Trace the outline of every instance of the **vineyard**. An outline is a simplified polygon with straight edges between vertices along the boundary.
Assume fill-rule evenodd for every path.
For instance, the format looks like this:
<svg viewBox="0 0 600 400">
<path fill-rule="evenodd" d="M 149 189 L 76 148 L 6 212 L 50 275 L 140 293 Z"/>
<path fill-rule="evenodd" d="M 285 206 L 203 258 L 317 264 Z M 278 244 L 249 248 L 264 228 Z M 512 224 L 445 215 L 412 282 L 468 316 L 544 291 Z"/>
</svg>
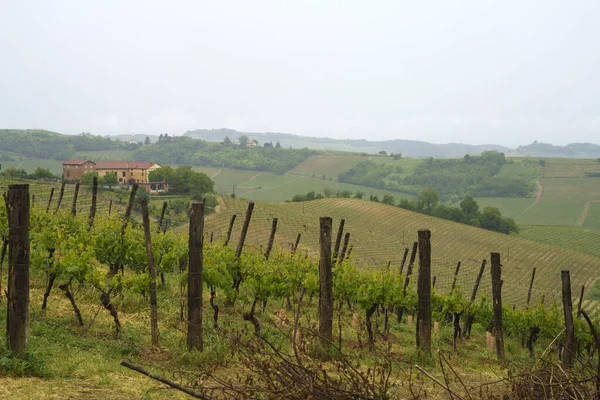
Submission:
<svg viewBox="0 0 600 400">
<path fill-rule="evenodd" d="M 28 342 L 13 332 L 18 328 L 13 310 L 15 296 L 24 296 L 13 274 L 26 263 L 9 264 L 8 307 L 2 307 L 0 317 L 8 319 L 8 345 L 0 357 L 0 373 L 9 377 L 0 393 L 31 397 L 19 381 L 44 377 L 50 382 L 36 387 L 35 391 L 63 380 L 74 398 L 172 398 L 186 394 L 200 398 L 430 398 L 478 396 L 494 398 L 526 387 L 496 377 L 508 374 L 503 360 L 519 365 L 535 362 L 530 356 L 544 354 L 547 360 L 556 360 L 556 353 L 544 351 L 558 341 L 564 348 L 561 362 L 578 373 L 587 373 L 594 357 L 592 336 L 582 319 L 563 321 L 565 271 L 569 269 L 575 302 L 581 286 L 591 285 L 595 279 L 596 257 L 432 218 L 391 207 L 359 200 L 331 199 L 298 204 L 257 204 L 225 199 L 220 213 L 203 218 L 203 203 L 193 203 L 189 227 L 167 230 L 162 215 L 157 222 L 149 220 L 146 201 L 141 199 L 142 222 L 131 211 L 135 204 L 135 188 L 125 210 L 103 202 L 94 189 L 89 192 L 66 186 L 58 204 L 59 185 L 18 185 L 8 188 L 5 207 L 0 207 L 0 233 L 4 240 L 2 261 L 29 253 L 27 288 L 31 328 Z M 9 232 L 24 232 L 14 225 L 19 204 L 28 216 L 28 252 L 15 252 L 24 242 L 11 237 Z M 572 352 L 576 352 L 582 360 L 587 348 L 586 362 L 573 366 Z M 588 301 L 583 308 L 589 315 L 594 304 Z M 497 335 L 486 344 L 486 330 Z M 426 344 L 441 351 L 433 357 Z M 501 294 L 503 303 L 491 302 Z M 164 391 L 165 384 L 179 391 Z M 422 327 L 415 338 L 415 324 Z M 19 203 L 19 194 L 29 201 Z"/>
</svg>

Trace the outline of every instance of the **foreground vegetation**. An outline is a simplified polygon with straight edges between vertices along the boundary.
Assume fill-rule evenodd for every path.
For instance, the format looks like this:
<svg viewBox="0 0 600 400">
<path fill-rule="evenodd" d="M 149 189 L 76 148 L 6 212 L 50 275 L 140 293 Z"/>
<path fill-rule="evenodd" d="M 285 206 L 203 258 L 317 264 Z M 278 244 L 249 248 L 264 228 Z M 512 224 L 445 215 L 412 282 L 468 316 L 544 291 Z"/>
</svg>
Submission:
<svg viewBox="0 0 600 400">
<path fill-rule="evenodd" d="M 317 398 L 347 398 L 356 393 L 373 398 L 423 397 L 425 391 L 436 399 L 447 394 L 413 368 L 416 362 L 442 380 L 450 377 L 454 390 L 497 398 L 511 392 L 512 381 L 487 384 L 498 376 L 506 376 L 506 367 L 495 361 L 485 344 L 485 330 L 491 318 L 490 302 L 485 294 L 473 302 L 462 292 L 471 288 L 461 283 L 450 292 L 441 278 L 435 287 L 433 302 L 434 317 L 443 328 L 434 335 L 434 345 L 441 349 L 440 364 L 417 353 L 414 346 L 414 328 L 404 317 L 411 318 L 417 306 L 413 284 L 405 285 L 413 264 L 409 260 L 402 274 L 397 267 L 374 261 L 366 263 L 358 248 L 351 254 L 340 255 L 334 274 L 335 340 L 328 355 L 318 348 L 321 340 L 314 332 L 317 322 L 315 303 L 318 296 L 318 267 L 307 246 L 290 251 L 278 246 L 270 253 L 252 246 L 242 252 L 224 244 L 222 234 L 214 237 L 208 220 L 204 253 L 203 279 L 206 286 L 204 352 L 189 351 L 184 344 L 187 234 L 154 229 L 150 239 L 159 275 L 165 275 L 158 285 L 160 346 L 151 346 L 146 295 L 151 278 L 144 249 L 144 233 L 139 223 L 123 224 L 122 217 L 100 213 L 91 224 L 87 213 L 74 217 L 68 212 L 47 212 L 43 203 L 36 202 L 31 217 L 32 323 L 30 353 L 24 361 L 13 358 L 3 347 L 0 368 L 3 375 L 13 377 L 2 386 L 14 396 L 28 397 L 30 391 L 22 382 L 37 382 L 36 390 L 51 390 L 52 384 L 61 384 L 61 395 L 94 398 L 144 396 L 148 398 L 171 398 L 179 394 L 158 390 L 158 386 L 118 366 L 121 357 L 151 368 L 156 372 L 212 396 L 230 398 L 246 395 L 261 398 L 306 398 L 310 391 L 319 390 Z M 558 336 L 562 328 L 562 312 L 549 299 L 543 308 L 537 298 L 528 310 L 505 307 L 508 360 L 518 370 L 534 364 L 529 351 L 539 354 Z M 455 321 L 472 314 L 476 322 L 469 339 L 461 340 L 447 320 L 449 313 Z M 592 340 L 580 323 L 576 330 L 582 352 Z M 0 233 L 6 234 L 6 219 L 3 206 L 0 210 Z M 260 226 L 265 214 L 254 215 L 251 226 Z M 283 227 L 295 222 L 280 214 Z M 79 306 L 79 317 L 64 298 Z M 521 343 L 525 334 L 532 348 L 528 350 Z M 576 373 L 588 372 L 586 364 L 576 367 Z M 403 309 L 403 318 L 398 320 L 392 311 Z M 439 242 L 433 248 L 441 253 L 447 248 Z M 538 327 L 537 340 L 531 337 L 531 327 Z M 557 360 L 552 353 L 543 359 Z M 456 372 L 444 372 L 445 365 Z M 260 239 L 264 245 L 268 234 Z"/>
</svg>

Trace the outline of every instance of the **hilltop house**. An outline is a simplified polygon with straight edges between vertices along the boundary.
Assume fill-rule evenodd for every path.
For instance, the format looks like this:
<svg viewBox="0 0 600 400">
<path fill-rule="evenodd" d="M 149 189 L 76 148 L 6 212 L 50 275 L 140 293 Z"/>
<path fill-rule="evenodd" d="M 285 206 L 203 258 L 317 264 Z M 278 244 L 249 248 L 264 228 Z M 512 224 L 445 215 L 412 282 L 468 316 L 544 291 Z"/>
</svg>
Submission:
<svg viewBox="0 0 600 400">
<path fill-rule="evenodd" d="M 96 172 L 99 178 L 103 178 L 106 174 L 116 174 L 119 185 L 126 185 L 136 183 L 149 183 L 148 177 L 149 173 L 162 167 L 159 164 L 151 162 L 137 162 L 115 161 L 101 161 L 95 162 L 88 160 L 68 160 L 63 163 L 63 176 L 66 181 L 80 181 L 85 173 L 92 172 Z"/>
</svg>

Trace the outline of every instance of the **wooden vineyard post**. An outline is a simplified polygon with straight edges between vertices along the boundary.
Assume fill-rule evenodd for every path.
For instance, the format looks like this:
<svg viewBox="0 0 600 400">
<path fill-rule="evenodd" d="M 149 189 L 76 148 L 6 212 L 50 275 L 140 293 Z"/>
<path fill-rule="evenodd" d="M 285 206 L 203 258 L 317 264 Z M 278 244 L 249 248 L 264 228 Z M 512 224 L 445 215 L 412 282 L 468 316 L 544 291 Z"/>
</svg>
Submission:
<svg viewBox="0 0 600 400">
<path fill-rule="evenodd" d="M 456 286 L 457 280 L 461 265 L 461 261 L 458 261 L 455 271 L 451 288 L 450 294 L 451 296 Z"/>
<path fill-rule="evenodd" d="M 340 247 L 344 228 L 345 223 L 345 219 L 341 219 L 340 222 L 336 237 L 336 239 L 333 256 L 333 264 L 335 265 L 336 263 Z"/>
<path fill-rule="evenodd" d="M 98 177 L 94 175 L 93 179 L 91 204 L 89 216 L 89 229 L 91 229 L 93 225 L 96 213 L 97 207 L 97 203 L 98 181 Z"/>
<path fill-rule="evenodd" d="M 494 327 L 494 332 L 496 347 L 496 352 L 497 356 L 500 360 L 504 360 L 504 350 L 502 320 L 502 309 L 501 290 L 502 288 L 500 254 L 498 253 L 491 253 L 491 268 L 492 290 L 493 311 Z"/>
<path fill-rule="evenodd" d="M 228 246 L 231 236 L 233 228 L 236 218 L 237 215 L 235 214 L 234 213 L 231 217 L 227 233 L 226 240 L 224 244 L 224 246 Z"/>
<path fill-rule="evenodd" d="M 562 289 L 562 296 L 566 334 L 565 345 L 562 354 L 563 354 L 562 359 L 563 367 L 572 368 L 576 350 L 575 345 L 575 337 L 573 316 L 570 277 L 570 272 L 566 270 L 561 271 Z"/>
<path fill-rule="evenodd" d="M 584 294 L 585 292 L 585 285 L 582 285 L 579 298 L 577 312 L 577 317 L 578 319 L 581 315 L 582 306 Z M 599 378 L 600 380 L 600 375 Z"/>
<path fill-rule="evenodd" d="M 470 300 L 470 304 L 473 304 L 475 302 L 478 289 L 484 272 L 487 261 L 484 259 L 481 264 L 479 272 L 476 279 Z M 466 337 L 470 336 L 472 324 L 474 320 L 474 314 L 468 314 L 465 323 L 464 333 L 468 336 Z"/>
<path fill-rule="evenodd" d="M 427 229 L 420 229 L 418 233 L 419 266 L 417 290 L 418 297 L 416 338 L 417 349 L 423 352 L 427 357 L 431 357 L 431 245 L 430 241 L 431 237 L 431 232 Z"/>
<path fill-rule="evenodd" d="M 203 258 L 203 241 L 204 219 L 204 202 L 192 203 L 191 210 L 189 232 L 189 256 L 188 279 L 188 319 L 187 344 L 189 350 L 203 350 L 202 301 L 202 291 L 203 287 L 202 280 Z"/>
<path fill-rule="evenodd" d="M 298 233 L 296 240 L 293 246 L 294 246 L 292 250 L 292 254 L 295 254 L 299 245 L 299 244 L 301 237 L 301 233 Z"/>
<path fill-rule="evenodd" d="M 536 272 L 536 268 L 534 267 L 532 271 L 532 274 L 528 291 L 527 299 L 526 304 L 526 308 L 528 309 L 530 305 L 531 296 L 532 292 L 532 289 L 535 277 Z"/>
<path fill-rule="evenodd" d="M 48 213 L 50 208 L 54 193 L 54 187 L 52 187 L 50 193 L 49 198 L 46 209 L 46 213 Z"/>
<path fill-rule="evenodd" d="M 78 181 L 75 186 L 74 194 L 72 203 L 71 212 L 72 216 L 75 217 L 77 213 L 77 202 L 80 185 Z"/>
<path fill-rule="evenodd" d="M 160 217 L 158 223 L 157 229 L 157 233 L 160 233 L 161 231 L 164 217 L 167 207 L 168 204 L 167 201 L 164 201 L 163 203 L 161 212 Z"/>
<path fill-rule="evenodd" d="M 412 251 L 408 267 L 407 268 L 405 280 L 403 288 L 403 296 L 405 296 L 407 291 L 408 286 L 410 282 L 410 278 L 412 274 L 413 267 L 417 252 L 418 248 L 418 241 L 413 243 Z M 399 306 L 396 311 L 397 317 L 397 322 L 401 322 L 403 314 L 404 308 Z"/>
<path fill-rule="evenodd" d="M 325 350 L 332 341 L 333 321 L 333 293 L 331 245 L 332 243 L 332 219 L 329 217 L 320 217 L 320 236 L 319 240 L 320 248 L 319 277 L 320 288 L 319 309 L 319 332 L 321 339 L 322 346 Z"/>
<path fill-rule="evenodd" d="M 243 249 L 253 211 L 255 203 L 251 200 L 248 204 L 244 222 L 242 228 L 239 241 L 236 250 L 235 258 L 239 260 L 241 256 Z M 239 287 L 242 279 L 240 275 L 239 275 L 234 278 L 234 287 L 236 291 L 239 291 Z"/>
<path fill-rule="evenodd" d="M 150 309 L 151 329 L 152 345 L 158 348 L 159 342 L 158 319 L 157 308 L 156 285 L 156 272 L 151 242 L 151 235 L 147 199 L 143 196 L 140 200 L 141 205 L 145 239 L 145 243 L 147 259 L 148 272 L 150 276 L 149 292 L 150 298 Z"/>
<path fill-rule="evenodd" d="M 278 218 L 273 218 L 272 223 L 271 233 L 270 234 L 265 255 L 266 260 L 268 260 L 273 247 L 276 231 L 277 230 Z"/>
<path fill-rule="evenodd" d="M 28 337 L 29 315 L 29 272 L 30 252 L 29 229 L 30 204 L 28 184 L 9 185 L 8 195 L 6 199 L 8 215 L 8 282 L 7 329 L 8 346 L 15 356 L 22 358 L 26 356 Z"/>
<path fill-rule="evenodd" d="M 59 211 L 60 207 L 64 194 L 66 182 L 63 180 L 61 183 L 61 189 L 60 187 L 59 197 L 57 202 L 57 206 L 55 212 L 56 213 Z"/>
<path fill-rule="evenodd" d="M 402 272 L 403 273 L 404 266 L 408 256 L 409 250 L 408 248 L 405 248 L 403 255 L 401 264 L 399 272 L 401 276 Z"/>
<path fill-rule="evenodd" d="M 110 199 L 109 204 L 108 215 L 110 216 L 111 214 L 113 201 L 114 200 Z"/>
<path fill-rule="evenodd" d="M 125 213 L 123 223 L 121 229 L 121 236 L 123 237 L 131 216 L 131 214 L 133 207 L 138 186 L 136 183 L 133 183 L 131 191 L 130 196 L 127 207 Z"/>
<path fill-rule="evenodd" d="M 350 238 L 350 232 L 345 233 L 344 242 L 340 256 L 337 261 L 339 265 L 345 260 L 346 254 L 347 251 Z"/>
</svg>

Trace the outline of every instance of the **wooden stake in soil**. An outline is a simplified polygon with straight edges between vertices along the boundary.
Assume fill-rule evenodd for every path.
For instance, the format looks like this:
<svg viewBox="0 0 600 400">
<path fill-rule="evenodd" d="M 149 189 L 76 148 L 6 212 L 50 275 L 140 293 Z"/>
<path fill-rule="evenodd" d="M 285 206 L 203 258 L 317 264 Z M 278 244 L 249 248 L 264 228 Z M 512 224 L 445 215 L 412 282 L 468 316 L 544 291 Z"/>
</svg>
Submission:
<svg viewBox="0 0 600 400">
<path fill-rule="evenodd" d="M 90 211 L 89 218 L 89 229 L 91 229 L 92 228 L 96 213 L 97 207 L 97 200 L 98 182 L 98 178 L 99 177 L 95 176 L 93 178 L 92 195 Z"/>
<path fill-rule="evenodd" d="M 57 206 L 55 212 L 56 213 L 59 211 L 60 207 L 64 194 L 66 182 L 63 180 L 61 183 L 61 189 L 60 187 L 59 197 L 57 202 Z"/>
<path fill-rule="evenodd" d="M 121 236 L 123 237 L 131 216 L 132 211 L 135 200 L 136 193 L 138 188 L 138 186 L 135 182 L 132 186 L 132 187 L 127 207 L 125 213 L 123 223 L 121 229 Z"/>
<path fill-rule="evenodd" d="M 427 229 L 420 229 L 418 233 L 419 265 L 417 292 L 418 296 L 417 317 L 417 336 L 416 334 L 417 349 L 421 350 L 426 356 L 431 357 L 431 263 L 431 242 L 430 244 L 431 232 Z"/>
<path fill-rule="evenodd" d="M 273 246 L 276 232 L 277 228 L 278 219 L 277 218 L 273 218 L 272 223 L 271 233 L 270 234 L 265 255 L 266 260 L 268 260 Z"/>
<path fill-rule="evenodd" d="M 332 238 L 332 219 L 329 217 L 320 217 L 320 238 L 319 240 L 320 246 L 319 279 L 320 287 L 319 310 L 319 332 L 322 342 L 322 347 L 327 348 L 332 341 L 333 319 L 332 264 L 331 250 Z"/>
<path fill-rule="evenodd" d="M 236 218 L 237 215 L 235 214 L 234 213 L 231 217 L 227 233 L 226 240 L 224 244 L 224 246 L 228 246 L 231 236 L 233 228 Z"/>
<path fill-rule="evenodd" d="M 72 204 L 71 212 L 73 217 L 75 217 L 77 212 L 77 202 L 79 189 L 80 185 L 78 181 L 75 186 L 75 187 Z"/>
<path fill-rule="evenodd" d="M 46 213 L 48 213 L 50 208 L 54 193 L 55 188 L 51 188 L 51 189 L 48 202 L 47 204 Z"/>
<path fill-rule="evenodd" d="M 534 267 L 532 271 L 532 273 L 529 287 L 528 292 L 526 304 L 526 308 L 528 309 L 530 304 L 531 297 L 533 284 L 534 282 L 536 272 L 536 268 Z"/>
<path fill-rule="evenodd" d="M 581 289 L 580 294 L 578 305 L 577 314 L 577 318 L 579 318 L 581 314 L 582 308 L 582 304 L 585 291 L 585 285 L 582 285 Z M 600 379 L 600 375 L 598 378 Z"/>
<path fill-rule="evenodd" d="M 14 355 L 21 358 L 25 357 L 27 348 L 29 319 L 29 264 L 30 258 L 29 223 L 30 212 L 29 185 L 25 184 L 9 185 L 8 194 L 6 200 L 8 211 L 8 265 L 9 269 L 8 284 L 7 331 L 8 347 Z"/>
<path fill-rule="evenodd" d="M 403 255 L 403 256 L 399 272 L 400 274 L 400 276 L 403 272 L 404 267 L 408 256 L 409 250 L 408 248 L 405 248 Z"/>
<path fill-rule="evenodd" d="M 295 254 L 297 250 L 301 237 L 301 233 L 298 233 L 294 246 L 292 250 L 292 254 Z"/>
<path fill-rule="evenodd" d="M 562 353 L 563 353 L 562 362 L 564 367 L 572 368 L 576 350 L 575 343 L 575 339 L 574 324 L 572 312 L 572 299 L 571 295 L 570 272 L 565 270 L 561 271 L 562 287 L 562 297 L 564 314 L 566 333 L 565 346 Z"/>
<path fill-rule="evenodd" d="M 458 261 L 458 263 L 456 267 L 452 284 L 450 293 L 451 295 L 455 288 L 456 287 L 457 279 L 460 269 L 461 265 L 461 261 Z"/>
<path fill-rule="evenodd" d="M 161 231 L 164 217 L 167 207 L 168 204 L 165 200 L 163 203 L 161 212 L 160 217 L 158 222 L 157 231 L 159 234 Z"/>
<path fill-rule="evenodd" d="M 149 215 L 147 201 L 147 197 L 142 197 L 140 200 L 141 205 L 143 222 L 145 237 L 145 243 L 147 259 L 148 270 L 150 277 L 149 291 L 150 299 L 150 307 L 151 329 L 152 345 L 158 348 L 159 344 L 158 317 L 157 312 L 156 280 L 156 272 L 152 248 Z"/>
<path fill-rule="evenodd" d="M 341 219 L 337 233 L 336 239 L 333 256 L 333 264 L 335 265 L 336 263 L 340 247 L 344 228 L 345 223 L 345 219 Z"/>
<path fill-rule="evenodd" d="M 242 252 L 246 237 L 253 211 L 255 203 L 251 200 L 248 204 L 244 222 L 242 228 L 239 241 L 236 250 L 236 258 L 240 257 Z"/>
<path fill-rule="evenodd" d="M 111 214 L 113 201 L 114 200 L 110 199 L 109 204 L 108 215 L 110 216 Z"/>
<path fill-rule="evenodd" d="M 350 232 L 345 233 L 344 242 L 342 247 L 342 251 L 339 258 L 337 260 L 339 265 L 345 260 L 346 254 L 347 251 L 350 238 Z"/>
<path fill-rule="evenodd" d="M 498 253 L 491 253 L 491 273 L 492 283 L 493 311 L 494 323 L 493 336 L 495 336 L 495 344 L 497 357 L 502 361 L 504 358 L 503 330 L 502 323 L 502 307 L 501 290 L 502 288 L 500 254 Z"/>
<path fill-rule="evenodd" d="M 475 282 L 470 301 L 470 304 L 474 303 L 480 283 L 482 277 L 485 269 L 486 264 L 486 260 L 484 259 L 481 264 L 479 272 Z M 464 326 L 464 330 L 466 337 L 470 336 L 471 330 L 472 325 L 474 321 L 474 315 L 470 313 L 466 317 Z"/>
<path fill-rule="evenodd" d="M 189 350 L 203 350 L 202 301 L 202 297 L 203 241 L 204 217 L 204 202 L 192 203 L 191 210 L 189 232 L 189 255 L 188 278 L 188 320 L 187 343 Z"/>
</svg>

